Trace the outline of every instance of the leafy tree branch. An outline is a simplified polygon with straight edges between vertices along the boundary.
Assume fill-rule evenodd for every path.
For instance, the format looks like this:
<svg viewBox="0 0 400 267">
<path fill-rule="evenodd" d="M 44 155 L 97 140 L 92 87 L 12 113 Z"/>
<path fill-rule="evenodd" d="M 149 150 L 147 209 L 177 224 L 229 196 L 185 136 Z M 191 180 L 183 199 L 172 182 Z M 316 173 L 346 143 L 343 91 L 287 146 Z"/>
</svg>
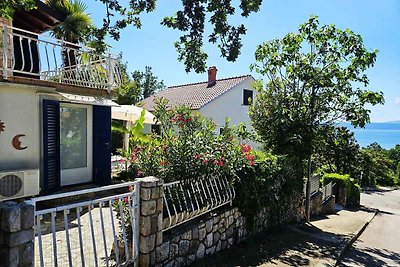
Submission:
<svg viewBox="0 0 400 267">
<path fill-rule="evenodd" d="M 174 15 L 165 17 L 161 22 L 162 25 L 182 32 L 180 38 L 175 42 L 175 46 L 178 53 L 178 60 L 184 63 L 186 71 L 189 72 L 193 70 L 198 73 L 206 71 L 206 65 L 207 55 L 202 48 L 204 44 L 204 34 L 206 23 L 212 24 L 212 32 L 207 36 L 210 43 L 217 44 L 222 56 L 229 61 L 235 61 L 240 54 L 240 50 L 242 46 L 241 38 L 246 32 L 246 27 L 242 24 L 236 26 L 229 24 L 229 17 L 233 16 L 237 12 L 232 0 L 182 0 L 182 9 L 177 11 Z M 105 36 L 108 34 L 117 41 L 120 37 L 120 31 L 130 25 L 140 29 L 142 25 L 140 17 L 141 13 L 147 13 L 155 11 L 157 0 L 131 0 L 126 4 L 118 0 L 100 0 L 105 6 L 106 12 L 102 27 L 98 28 L 93 31 L 97 41 L 97 46 L 100 50 L 105 48 L 104 43 Z M 241 10 L 240 16 L 247 17 L 250 13 L 259 11 L 262 0 L 241 0 L 238 8 Z M 208 21 L 206 21 L 206 17 L 210 17 Z"/>
<path fill-rule="evenodd" d="M 353 126 L 363 126 L 370 121 L 370 111 L 365 104 L 375 105 L 384 103 L 383 93 L 371 91 L 367 88 L 369 81 L 365 71 L 374 65 L 378 51 L 365 49 L 361 36 L 349 30 L 340 30 L 334 25 L 320 25 L 317 16 L 312 16 L 307 22 L 300 25 L 298 33 L 289 33 L 281 39 L 275 39 L 258 46 L 255 53 L 256 63 L 252 64 L 251 68 L 268 79 L 264 85 L 262 81 L 255 83 L 259 93 L 250 113 L 254 127 L 260 135 L 274 151 L 280 154 L 290 154 L 304 159 L 311 155 L 316 147 L 322 127 L 333 126 L 344 120 L 351 122 Z"/>
</svg>

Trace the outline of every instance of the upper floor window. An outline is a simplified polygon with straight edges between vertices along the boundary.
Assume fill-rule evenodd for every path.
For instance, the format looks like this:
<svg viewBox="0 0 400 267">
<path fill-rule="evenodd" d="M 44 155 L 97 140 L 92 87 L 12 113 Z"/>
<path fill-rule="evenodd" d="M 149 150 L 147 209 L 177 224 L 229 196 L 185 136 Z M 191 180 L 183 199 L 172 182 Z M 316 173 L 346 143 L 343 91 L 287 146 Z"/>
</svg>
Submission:
<svg viewBox="0 0 400 267">
<path fill-rule="evenodd" d="M 252 90 L 244 89 L 243 92 L 243 105 L 247 105 L 246 106 L 251 104 L 253 99 L 253 92 Z"/>
</svg>

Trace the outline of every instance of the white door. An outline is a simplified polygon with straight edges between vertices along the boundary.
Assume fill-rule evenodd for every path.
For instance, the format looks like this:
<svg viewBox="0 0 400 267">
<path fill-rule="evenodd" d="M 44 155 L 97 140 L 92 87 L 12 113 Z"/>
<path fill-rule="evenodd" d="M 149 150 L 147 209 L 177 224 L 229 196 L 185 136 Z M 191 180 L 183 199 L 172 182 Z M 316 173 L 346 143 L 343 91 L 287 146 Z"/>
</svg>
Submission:
<svg viewBox="0 0 400 267">
<path fill-rule="evenodd" d="M 92 106 L 81 105 L 73 104 L 61 103 L 60 108 L 60 154 L 61 176 L 61 186 L 85 183 L 92 181 L 92 145 L 93 141 L 92 132 Z"/>
</svg>

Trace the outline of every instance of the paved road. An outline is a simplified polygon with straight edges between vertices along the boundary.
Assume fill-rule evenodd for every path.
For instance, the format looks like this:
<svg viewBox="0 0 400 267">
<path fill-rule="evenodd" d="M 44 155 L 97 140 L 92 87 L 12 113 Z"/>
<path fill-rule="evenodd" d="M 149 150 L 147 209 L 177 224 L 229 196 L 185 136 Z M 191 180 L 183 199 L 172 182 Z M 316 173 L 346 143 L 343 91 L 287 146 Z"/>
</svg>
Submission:
<svg viewBox="0 0 400 267">
<path fill-rule="evenodd" d="M 379 209 L 380 211 L 356 242 L 354 243 L 352 248 L 348 251 L 340 266 L 400 266 L 400 190 L 388 191 L 383 190 L 379 191 L 370 191 L 361 194 L 361 204 L 366 207 Z"/>
</svg>

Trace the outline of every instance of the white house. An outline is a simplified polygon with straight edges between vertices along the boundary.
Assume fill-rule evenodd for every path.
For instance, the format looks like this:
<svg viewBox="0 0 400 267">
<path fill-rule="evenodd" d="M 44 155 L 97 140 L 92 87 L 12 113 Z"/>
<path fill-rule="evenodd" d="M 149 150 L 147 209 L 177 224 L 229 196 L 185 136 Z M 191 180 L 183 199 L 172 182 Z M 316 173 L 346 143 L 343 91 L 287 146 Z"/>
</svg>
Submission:
<svg viewBox="0 0 400 267">
<path fill-rule="evenodd" d="M 178 106 L 183 105 L 191 107 L 192 110 L 201 113 L 203 116 L 211 118 L 216 124 L 218 129 L 224 126 L 226 118 L 230 118 L 230 124 L 246 123 L 247 129 L 251 129 L 250 120 L 248 113 L 251 101 L 256 95 L 256 91 L 252 86 L 255 80 L 251 75 L 246 75 L 228 78 L 216 79 L 217 69 L 215 66 L 208 69 L 208 80 L 203 82 L 172 86 L 144 100 L 144 108 L 153 112 L 155 104 L 154 100 L 158 98 L 165 98 L 169 100 L 169 106 Z"/>
<path fill-rule="evenodd" d="M 0 17 L 1 38 L 0 61 L 0 200 L 54 192 L 65 186 L 71 186 L 86 183 L 103 185 L 111 183 L 111 106 L 116 104 L 111 101 L 113 87 L 118 85 L 118 74 L 114 57 L 96 55 L 92 49 L 52 38 L 42 34 L 63 22 L 63 16 L 40 1 L 36 1 L 38 7 L 30 12 L 20 11 L 16 12 L 12 21 Z"/>
</svg>

